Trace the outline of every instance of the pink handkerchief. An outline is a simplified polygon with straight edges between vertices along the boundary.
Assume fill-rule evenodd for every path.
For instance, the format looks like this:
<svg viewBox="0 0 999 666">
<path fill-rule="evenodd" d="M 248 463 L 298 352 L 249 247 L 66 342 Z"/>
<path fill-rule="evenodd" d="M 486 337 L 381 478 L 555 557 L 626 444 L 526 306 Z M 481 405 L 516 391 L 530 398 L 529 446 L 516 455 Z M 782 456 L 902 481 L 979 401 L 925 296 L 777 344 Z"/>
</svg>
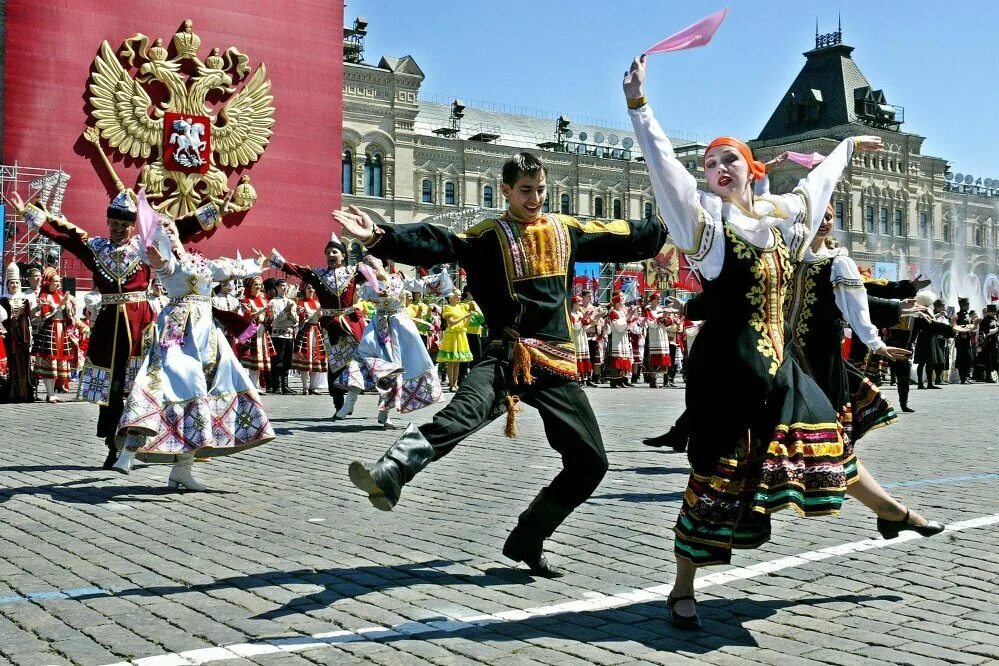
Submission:
<svg viewBox="0 0 999 666">
<path fill-rule="evenodd" d="M 710 41 L 728 12 L 728 8 L 725 8 L 676 33 L 645 50 L 644 54 L 649 54 L 678 51 L 707 45 Z"/>
</svg>

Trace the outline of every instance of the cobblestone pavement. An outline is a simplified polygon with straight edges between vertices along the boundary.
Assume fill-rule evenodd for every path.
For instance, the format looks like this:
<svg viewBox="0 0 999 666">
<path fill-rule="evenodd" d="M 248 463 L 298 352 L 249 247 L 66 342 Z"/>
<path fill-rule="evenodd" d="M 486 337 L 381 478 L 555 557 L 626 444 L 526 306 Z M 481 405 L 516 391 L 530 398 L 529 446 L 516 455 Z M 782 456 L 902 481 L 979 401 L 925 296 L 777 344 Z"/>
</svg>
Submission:
<svg viewBox="0 0 999 666">
<path fill-rule="evenodd" d="M 508 441 L 496 422 L 417 477 L 393 513 L 376 512 L 346 478 L 350 459 L 375 459 L 397 434 L 376 429 L 373 397 L 363 397 L 351 421 L 333 424 L 329 397 L 265 397 L 265 404 L 281 437 L 270 445 L 194 468 L 214 492 L 199 494 L 166 491 L 166 466 L 141 466 L 127 477 L 100 470 L 104 444 L 93 436 L 97 408 L 87 404 L 0 406 L 0 664 L 139 664 L 147 666 L 216 662 L 274 664 L 405 664 L 834 663 L 970 664 L 999 663 L 999 387 L 978 385 L 912 392 L 914 413 L 864 439 L 859 450 L 867 465 L 903 501 L 952 528 L 941 536 L 883 541 L 876 535 L 874 516 L 851 500 L 840 517 L 804 520 L 786 512 L 776 515 L 773 541 L 758 550 L 737 552 L 732 566 L 702 571 L 699 595 L 704 632 L 681 633 L 665 623 L 665 597 L 673 572 L 671 532 L 687 475 L 684 456 L 644 447 L 639 438 L 662 432 L 682 410 L 681 389 L 589 389 L 612 465 L 596 494 L 549 541 L 553 558 L 569 572 L 560 580 L 535 580 L 502 558 L 500 548 L 517 515 L 560 466 L 558 458 L 545 444 L 539 417 L 528 408 L 520 416 L 521 438 Z"/>
</svg>

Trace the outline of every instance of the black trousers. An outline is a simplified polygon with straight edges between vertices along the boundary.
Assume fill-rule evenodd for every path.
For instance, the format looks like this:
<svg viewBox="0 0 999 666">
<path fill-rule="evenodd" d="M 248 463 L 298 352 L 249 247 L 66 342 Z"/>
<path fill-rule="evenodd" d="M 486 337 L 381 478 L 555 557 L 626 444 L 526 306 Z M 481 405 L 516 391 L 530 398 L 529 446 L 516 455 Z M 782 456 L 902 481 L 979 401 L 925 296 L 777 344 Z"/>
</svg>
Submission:
<svg viewBox="0 0 999 666">
<path fill-rule="evenodd" d="M 971 338 L 959 337 L 955 342 L 956 353 L 955 364 L 962 382 L 966 381 L 970 378 L 971 370 L 974 364 L 974 355 L 971 346 Z"/>
<path fill-rule="evenodd" d="M 892 361 L 889 366 L 896 379 L 896 381 L 900 406 L 904 407 L 908 406 L 908 402 L 910 387 L 911 361 L 908 359 Z"/>
<path fill-rule="evenodd" d="M 483 347 L 481 335 L 468 333 L 467 338 L 471 354 L 473 358 L 471 362 L 460 363 L 459 369 L 458 380 L 459 384 L 464 381 L 469 371 L 481 360 L 483 353 Z"/>
<path fill-rule="evenodd" d="M 549 445 L 562 456 L 563 469 L 543 492 L 546 499 L 568 508 L 575 508 L 589 498 L 601 481 L 608 467 L 608 462 L 595 416 L 584 392 L 575 381 L 551 377 L 536 371 L 533 385 L 517 387 L 514 393 L 525 403 L 536 408 L 540 413 Z M 418 428 L 435 450 L 434 460 L 441 458 L 456 448 L 462 441 L 505 413 L 509 362 L 487 354 L 468 374 L 449 404 L 434 416 L 432 421 Z"/>
<path fill-rule="evenodd" d="M 126 321 L 120 321 L 116 327 L 115 353 L 112 363 L 109 392 L 108 405 L 99 407 L 99 411 L 97 427 L 97 436 L 102 438 L 115 437 L 124 408 L 125 392 L 125 386 L 131 347 L 128 327 Z"/>
<path fill-rule="evenodd" d="M 272 358 L 271 376 L 274 380 L 273 382 L 275 386 L 269 388 L 280 388 L 280 382 L 287 380 L 287 375 L 291 367 L 292 356 L 294 344 L 294 338 L 282 338 L 274 337 L 272 339 L 276 355 Z"/>
</svg>

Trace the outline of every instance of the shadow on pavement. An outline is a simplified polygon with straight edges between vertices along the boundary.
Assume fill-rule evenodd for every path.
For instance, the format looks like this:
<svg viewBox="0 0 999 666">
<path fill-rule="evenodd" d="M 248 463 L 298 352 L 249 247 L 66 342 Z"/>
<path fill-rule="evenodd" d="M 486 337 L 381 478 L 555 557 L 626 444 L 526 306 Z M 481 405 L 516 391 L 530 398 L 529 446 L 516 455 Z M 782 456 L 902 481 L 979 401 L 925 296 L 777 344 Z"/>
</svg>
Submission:
<svg viewBox="0 0 999 666">
<path fill-rule="evenodd" d="M 821 606 L 828 603 L 862 603 L 872 601 L 903 601 L 898 595 L 844 595 L 828 597 L 813 597 L 795 601 L 781 600 L 755 601 L 744 599 L 707 599 L 697 604 L 704 629 L 698 632 L 683 631 L 668 625 L 666 601 L 642 602 L 605 610 L 563 613 L 519 620 L 498 621 L 447 631 L 429 631 L 412 635 L 396 635 L 383 638 L 377 642 L 450 639 L 487 640 L 495 646 L 506 640 L 523 641 L 539 638 L 565 639 L 600 645 L 612 650 L 615 642 L 639 643 L 653 650 L 664 652 L 682 651 L 697 654 L 707 654 L 729 646 L 760 647 L 749 630 L 743 626 L 745 622 L 768 618 L 779 611 L 804 606 Z M 453 618 L 441 617 L 420 620 L 425 624 L 439 621 L 448 623 Z M 637 660 L 641 660 L 641 653 L 627 651 Z M 820 629 L 821 621 L 816 619 L 816 630 Z"/>
<path fill-rule="evenodd" d="M 632 503 L 643 503 L 664 502 L 681 501 L 684 496 L 684 490 L 666 493 L 616 493 L 591 496 L 589 501 L 596 500 L 617 500 Z"/>
<path fill-rule="evenodd" d="M 379 565 L 313 570 L 277 571 L 229 577 L 202 584 L 140 587 L 115 591 L 114 597 L 169 597 L 174 594 L 207 593 L 218 590 L 234 589 L 245 590 L 295 585 L 312 585 L 322 587 L 321 591 L 297 597 L 272 610 L 256 615 L 252 619 L 273 619 L 327 608 L 339 600 L 357 597 L 373 592 L 422 584 L 451 585 L 472 585 L 484 587 L 529 583 L 534 580 L 525 570 L 495 568 L 481 574 L 451 573 L 445 569 L 456 566 L 469 570 L 466 566 L 449 560 L 433 560 L 422 562 L 387 566 Z"/>
<path fill-rule="evenodd" d="M 141 485 L 120 486 L 116 485 L 87 485 L 119 478 L 119 476 L 110 476 L 80 479 L 59 484 L 53 484 L 0 489 L 0 505 L 18 495 L 48 495 L 53 501 L 77 504 L 101 504 L 111 502 L 119 503 L 161 501 L 160 499 L 190 492 L 166 488 L 156 481 L 157 486 Z M 211 489 L 198 494 L 209 495 L 231 495 L 234 491 Z"/>
<path fill-rule="evenodd" d="M 612 472 L 630 472 L 641 475 L 658 475 L 679 474 L 688 475 L 690 471 L 690 467 L 670 467 L 650 466 L 648 467 L 610 468 Z"/>
</svg>

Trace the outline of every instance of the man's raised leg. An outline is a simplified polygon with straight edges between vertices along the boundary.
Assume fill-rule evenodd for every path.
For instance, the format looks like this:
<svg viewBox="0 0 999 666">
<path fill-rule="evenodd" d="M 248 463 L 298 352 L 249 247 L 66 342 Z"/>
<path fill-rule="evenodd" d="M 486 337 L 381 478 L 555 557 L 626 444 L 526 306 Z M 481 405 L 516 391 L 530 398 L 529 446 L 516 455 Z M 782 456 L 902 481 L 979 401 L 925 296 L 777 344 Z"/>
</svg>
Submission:
<svg viewBox="0 0 999 666">
<path fill-rule="evenodd" d="M 410 424 L 400 437 L 374 465 L 355 461 L 350 464 L 348 470 L 353 485 L 368 493 L 369 499 L 377 509 L 390 511 L 399 500 L 403 486 L 432 461 L 441 458 L 452 450 L 463 440 L 486 425 L 502 412 L 496 408 L 497 382 L 502 380 L 502 370 L 499 361 L 492 357 L 488 357 L 469 371 L 466 379 L 447 406 L 435 415 L 432 421 L 419 427 Z"/>
</svg>

